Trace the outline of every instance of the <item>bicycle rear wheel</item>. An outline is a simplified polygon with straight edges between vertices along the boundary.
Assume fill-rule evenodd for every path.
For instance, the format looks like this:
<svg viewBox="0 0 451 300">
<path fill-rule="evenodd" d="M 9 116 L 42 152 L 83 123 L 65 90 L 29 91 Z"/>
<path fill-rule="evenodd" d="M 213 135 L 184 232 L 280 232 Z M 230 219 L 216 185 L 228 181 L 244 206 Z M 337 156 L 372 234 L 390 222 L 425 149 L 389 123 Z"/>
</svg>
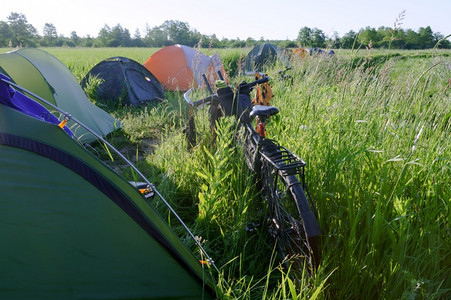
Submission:
<svg viewBox="0 0 451 300">
<path fill-rule="evenodd" d="M 284 263 L 291 266 L 291 272 L 298 273 L 305 269 L 312 278 L 319 261 L 318 237 L 321 232 L 316 218 L 311 209 L 301 184 L 296 176 L 297 170 L 293 168 L 284 160 L 279 159 L 287 154 L 279 147 L 276 151 L 275 146 L 269 151 L 262 155 L 261 173 L 262 195 L 268 206 L 268 214 L 267 218 L 268 232 L 275 242 L 280 256 Z M 288 155 L 292 154 L 288 151 Z"/>
</svg>

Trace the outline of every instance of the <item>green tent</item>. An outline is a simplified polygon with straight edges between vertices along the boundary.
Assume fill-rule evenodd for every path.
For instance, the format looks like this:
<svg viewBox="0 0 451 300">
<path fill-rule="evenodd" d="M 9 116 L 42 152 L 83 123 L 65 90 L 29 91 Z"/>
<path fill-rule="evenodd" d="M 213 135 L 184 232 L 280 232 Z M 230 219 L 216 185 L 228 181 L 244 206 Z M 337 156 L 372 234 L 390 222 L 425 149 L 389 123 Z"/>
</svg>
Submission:
<svg viewBox="0 0 451 300">
<path fill-rule="evenodd" d="M 67 67 L 58 59 L 43 50 L 32 48 L 25 48 L 2 54 L 0 54 L 0 72 L 10 77 L 12 81 L 55 105 L 75 118 L 101 136 L 105 136 L 120 126 L 119 122 L 109 114 L 98 107 L 91 103 L 73 75 Z M 68 124 L 79 139 L 85 143 L 90 143 L 96 140 L 95 136 L 85 130 L 81 127 L 75 127 L 73 122 Z"/>
<path fill-rule="evenodd" d="M 133 186 L 98 159 L 55 124 L 48 123 L 4 105 L 0 105 L 0 299 L 174 299 L 211 299 L 211 285 L 209 273 L 182 243 L 159 215 Z"/>
</svg>

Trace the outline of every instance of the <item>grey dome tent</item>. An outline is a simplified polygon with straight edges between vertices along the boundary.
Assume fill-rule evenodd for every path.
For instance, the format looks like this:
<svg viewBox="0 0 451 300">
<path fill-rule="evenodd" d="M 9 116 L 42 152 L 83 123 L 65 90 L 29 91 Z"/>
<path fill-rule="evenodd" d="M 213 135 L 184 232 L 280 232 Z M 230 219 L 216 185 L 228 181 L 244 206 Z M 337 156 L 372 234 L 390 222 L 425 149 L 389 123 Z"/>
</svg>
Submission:
<svg viewBox="0 0 451 300">
<path fill-rule="evenodd" d="M 49 118 L 47 111 L 0 80 L 0 299 L 194 299 L 211 298 L 211 279 L 194 256 L 181 242 L 160 216 L 140 193 L 122 177 L 95 157 Z"/>
<path fill-rule="evenodd" d="M 124 57 L 112 57 L 102 61 L 93 67 L 85 76 L 81 82 L 82 88 L 86 87 L 91 77 L 96 77 L 103 80 L 96 89 L 98 100 L 107 102 L 111 101 L 115 103 L 121 102 L 122 104 L 133 105 L 138 105 L 150 102 L 159 102 L 164 96 L 164 92 L 160 83 L 151 72 L 142 65 L 131 59 Z"/>
<path fill-rule="evenodd" d="M 100 108 L 91 103 L 75 78 L 68 68 L 59 60 L 50 54 L 40 49 L 28 48 L 24 48 L 11 52 L 0 54 L 0 72 L 8 76 L 15 83 L 43 98 L 55 105 L 64 111 L 68 112 L 82 123 L 93 130 L 97 134 L 103 137 L 120 127 L 120 122 L 112 116 Z M 74 123 L 70 120 L 69 125 L 74 132 L 75 136 L 85 143 L 90 143 L 96 140 L 96 137 L 82 128 L 77 128 L 73 127 Z"/>
<path fill-rule="evenodd" d="M 264 65 L 270 65 L 275 63 L 278 61 L 282 62 L 284 65 L 288 66 L 290 58 L 290 50 L 280 47 L 274 45 L 269 43 L 263 43 L 255 46 L 246 56 L 244 62 L 245 63 L 244 68 L 244 72 L 263 71 Z"/>
</svg>

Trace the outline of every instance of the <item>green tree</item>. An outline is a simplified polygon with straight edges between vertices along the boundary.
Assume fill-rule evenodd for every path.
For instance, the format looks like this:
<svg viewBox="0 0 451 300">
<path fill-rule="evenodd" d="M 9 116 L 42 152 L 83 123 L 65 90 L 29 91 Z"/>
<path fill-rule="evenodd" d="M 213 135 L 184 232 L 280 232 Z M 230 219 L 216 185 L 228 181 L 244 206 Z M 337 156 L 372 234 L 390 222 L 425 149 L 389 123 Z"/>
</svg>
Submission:
<svg viewBox="0 0 451 300">
<path fill-rule="evenodd" d="M 124 47 L 128 47 L 132 45 L 132 41 L 129 30 L 125 28 L 125 29 L 119 24 L 112 28 L 105 24 L 103 28 L 100 31 L 97 39 L 99 46 L 108 47 L 117 47 L 121 46 Z"/>
<path fill-rule="evenodd" d="M 430 26 L 428 26 L 425 28 L 422 27 L 419 29 L 418 36 L 420 47 L 422 49 L 429 49 L 434 47 L 436 42 L 434 39 L 434 36 Z"/>
<path fill-rule="evenodd" d="M 354 46 L 355 48 L 355 43 L 357 39 L 357 33 L 351 30 L 345 34 L 341 39 L 341 47 L 347 49 L 352 49 Z"/>
<path fill-rule="evenodd" d="M 389 48 L 391 47 L 392 37 L 392 33 L 394 31 L 390 28 L 389 28 L 382 26 L 383 27 L 379 27 L 376 32 L 378 42 L 374 45 L 375 47 L 384 48 Z"/>
<path fill-rule="evenodd" d="M 287 48 L 295 48 L 297 47 L 297 43 L 295 41 L 287 40 L 289 39 L 283 41 L 282 40 L 279 44 L 280 47 Z"/>
<path fill-rule="evenodd" d="M 246 43 L 245 41 L 241 41 L 238 37 L 236 40 L 232 40 L 231 43 L 231 47 L 234 48 L 241 48 L 246 47 Z"/>
<path fill-rule="evenodd" d="M 333 35 L 332 36 L 328 41 L 328 44 L 330 48 L 332 48 L 336 49 L 341 47 L 341 38 L 339 36 L 338 32 L 334 31 Z"/>
<path fill-rule="evenodd" d="M 245 42 L 247 47 L 255 47 L 253 46 L 257 45 L 257 41 L 254 39 L 250 37 L 248 37 Z"/>
<path fill-rule="evenodd" d="M 405 31 L 404 31 L 401 29 L 393 29 L 395 30 L 389 29 L 390 37 L 390 43 L 388 47 L 388 48 L 403 49 L 406 47 L 406 36 Z"/>
<path fill-rule="evenodd" d="M 187 22 L 183 22 L 179 21 L 170 20 L 165 22 L 160 26 L 166 34 L 169 41 L 170 41 L 174 44 L 179 44 L 193 46 L 199 41 L 193 41 L 191 33 L 190 28 Z"/>
<path fill-rule="evenodd" d="M 77 46 L 80 45 L 81 39 L 77 34 L 75 31 L 72 31 L 70 35 L 70 38 L 73 43 L 73 44 Z"/>
<path fill-rule="evenodd" d="M 0 21 L 0 47 L 8 47 L 11 41 L 12 35 L 12 33 L 9 26 L 6 22 L 2 21 Z"/>
<path fill-rule="evenodd" d="M 363 45 L 366 46 L 378 46 L 381 39 L 376 30 L 376 29 L 370 27 L 366 27 L 359 35 L 358 38 L 358 42 Z"/>
<path fill-rule="evenodd" d="M 104 26 L 99 32 L 97 39 L 99 46 L 103 47 L 107 47 L 111 40 L 111 29 L 106 23 Z"/>
<path fill-rule="evenodd" d="M 109 47 L 117 47 L 121 46 L 123 47 L 127 47 L 131 46 L 132 42 L 129 30 L 125 28 L 125 29 L 119 24 L 116 25 L 116 26 L 111 29 L 110 36 L 111 38 L 108 44 Z"/>
<path fill-rule="evenodd" d="M 56 27 L 51 23 L 45 23 L 43 30 L 43 35 L 42 42 L 41 42 L 43 46 L 56 46 L 58 38 Z"/>
<path fill-rule="evenodd" d="M 146 46 L 151 47 L 162 47 L 170 44 L 168 37 L 166 33 L 161 26 L 156 26 L 152 28 L 147 28 L 147 32 L 145 37 L 144 38 L 144 42 Z"/>
<path fill-rule="evenodd" d="M 223 48 L 223 44 L 222 43 L 217 37 L 214 33 L 212 36 L 208 37 L 209 41 L 209 48 Z"/>
<path fill-rule="evenodd" d="M 8 16 L 8 24 L 11 31 L 11 41 L 13 47 L 21 46 L 25 46 L 32 47 L 36 46 L 36 40 L 38 36 L 37 30 L 30 24 L 28 22 L 25 15 L 13 12 Z"/>
<path fill-rule="evenodd" d="M 437 32 L 439 33 L 434 33 L 434 41 L 438 48 L 449 49 L 451 48 L 451 41 L 448 39 L 444 39 L 444 37 L 441 33 Z"/>
<path fill-rule="evenodd" d="M 86 38 L 81 38 L 80 45 L 81 46 L 87 47 L 91 47 L 95 46 L 95 39 L 89 35 L 87 35 Z"/>
<path fill-rule="evenodd" d="M 421 48 L 421 44 L 419 40 L 419 37 L 417 33 L 411 29 L 408 29 L 406 32 L 405 37 L 406 49 L 419 49 Z"/>
<path fill-rule="evenodd" d="M 326 37 L 323 31 L 317 28 L 313 28 L 311 36 L 312 36 L 312 46 L 315 47 L 326 47 Z"/>
<path fill-rule="evenodd" d="M 209 48 L 211 43 L 211 38 L 206 35 L 202 34 L 198 31 L 196 29 L 192 29 L 190 33 L 191 37 L 191 41 L 190 43 L 194 45 L 199 45 L 199 43 L 202 48 Z"/>
<path fill-rule="evenodd" d="M 141 35 L 139 29 L 136 29 L 134 35 L 132 39 L 132 46 L 137 47 L 144 47 L 144 43 L 142 39 L 141 40 Z"/>
<path fill-rule="evenodd" d="M 297 40 L 302 47 L 309 47 L 313 45 L 313 35 L 312 37 L 313 31 L 308 27 L 302 27 L 299 32 L 298 35 Z"/>
</svg>

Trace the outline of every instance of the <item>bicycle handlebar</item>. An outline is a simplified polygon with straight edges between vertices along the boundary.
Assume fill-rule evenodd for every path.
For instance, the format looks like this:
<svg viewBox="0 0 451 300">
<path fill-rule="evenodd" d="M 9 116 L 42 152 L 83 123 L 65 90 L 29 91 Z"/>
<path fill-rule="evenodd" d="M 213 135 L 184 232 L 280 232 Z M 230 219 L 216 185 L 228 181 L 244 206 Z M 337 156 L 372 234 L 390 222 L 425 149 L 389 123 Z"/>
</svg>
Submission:
<svg viewBox="0 0 451 300">
<path fill-rule="evenodd" d="M 252 82 L 244 84 L 247 85 L 249 87 L 255 86 L 255 85 L 264 83 L 269 81 L 270 79 L 270 77 L 266 75 L 262 78 Z"/>
<path fill-rule="evenodd" d="M 190 89 L 184 93 L 184 98 L 187 103 L 192 107 L 200 107 L 203 105 L 208 104 L 214 99 L 218 97 L 218 95 L 217 94 L 213 94 L 209 96 L 196 101 L 192 101 L 189 97 L 189 95 L 192 91 L 192 88 Z M 270 77 L 266 75 L 262 78 L 249 83 L 243 83 L 239 85 L 240 91 L 243 87 L 250 88 L 258 84 L 261 84 L 269 81 Z"/>
<path fill-rule="evenodd" d="M 200 107 L 205 104 L 208 104 L 218 95 L 214 94 L 209 96 L 193 102 L 189 97 L 189 95 L 192 91 L 192 88 L 190 89 L 184 93 L 184 98 L 185 100 L 190 106 L 195 107 Z"/>
</svg>

